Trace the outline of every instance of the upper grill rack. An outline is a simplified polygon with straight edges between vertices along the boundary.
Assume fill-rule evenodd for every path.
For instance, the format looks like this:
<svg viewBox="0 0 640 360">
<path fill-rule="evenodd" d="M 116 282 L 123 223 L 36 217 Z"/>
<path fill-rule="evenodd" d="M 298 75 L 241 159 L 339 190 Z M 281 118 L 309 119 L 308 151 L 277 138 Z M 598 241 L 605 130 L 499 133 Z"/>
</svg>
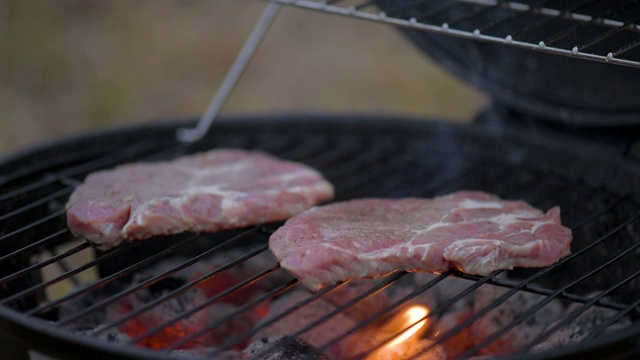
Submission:
<svg viewBox="0 0 640 360">
<path fill-rule="evenodd" d="M 535 1 L 465 0 L 414 0 L 402 2 L 383 0 L 267 0 L 276 3 L 361 19 L 444 35 L 559 55 L 618 65 L 640 68 L 640 4 L 637 0 L 617 2 L 586 0 L 558 1 L 551 0 Z M 386 10 L 381 11 L 379 5 Z"/>
</svg>

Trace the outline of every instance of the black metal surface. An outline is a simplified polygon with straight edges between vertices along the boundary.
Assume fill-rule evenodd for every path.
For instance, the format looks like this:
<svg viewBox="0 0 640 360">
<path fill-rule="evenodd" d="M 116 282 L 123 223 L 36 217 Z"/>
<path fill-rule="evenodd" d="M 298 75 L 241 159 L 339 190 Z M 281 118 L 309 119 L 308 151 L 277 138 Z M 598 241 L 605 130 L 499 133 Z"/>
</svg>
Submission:
<svg viewBox="0 0 640 360">
<path fill-rule="evenodd" d="M 415 0 L 408 1 L 380 0 L 376 1 L 389 17 L 412 19 L 438 26 L 445 24 L 450 28 L 499 38 L 532 43 L 530 47 L 517 47 L 471 39 L 460 39 L 450 36 L 403 28 L 403 32 L 428 55 L 443 64 L 448 70 L 491 94 L 495 100 L 523 112 L 552 120 L 583 125 L 619 125 L 638 124 L 640 117 L 640 97 L 636 96 L 640 75 L 638 69 L 580 60 L 531 50 L 552 46 L 571 51 L 583 51 L 604 56 L 611 55 L 640 59 L 640 32 L 637 25 L 640 18 L 640 5 L 639 1 L 546 0 L 510 2 Z M 616 21 L 624 26 L 611 26 L 610 21 Z M 515 11 L 513 4 L 525 5 Z M 554 16 L 549 15 L 549 9 L 553 9 Z M 583 14 L 579 18 L 571 14 Z M 585 16 L 591 20 L 584 21 Z"/>
<path fill-rule="evenodd" d="M 64 205 L 73 187 L 89 172 L 131 161 L 163 159 L 218 146 L 258 149 L 315 166 L 336 186 L 336 200 L 369 197 L 433 196 L 460 189 L 484 190 L 511 199 L 521 199 L 541 208 L 561 205 L 564 224 L 573 229 L 572 255 L 549 268 L 510 271 L 483 277 L 455 273 L 441 275 L 348 332 L 354 332 L 451 275 L 476 281 L 466 292 L 488 283 L 508 288 L 512 294 L 524 291 L 583 304 L 585 309 L 594 306 L 606 307 L 633 319 L 635 325 L 622 331 L 600 335 L 587 342 L 533 355 L 519 354 L 519 358 L 575 357 L 601 352 L 616 359 L 635 352 L 640 333 L 638 318 L 640 280 L 637 265 L 640 242 L 640 166 L 633 160 L 622 156 L 618 147 L 548 134 L 538 136 L 504 127 L 454 124 L 379 117 L 321 116 L 304 115 L 220 120 L 208 138 L 189 149 L 174 140 L 177 123 L 143 126 L 81 136 L 52 143 L 4 159 L 0 164 L 0 333 L 4 340 L 62 358 L 105 358 L 170 359 L 170 353 L 136 348 L 132 344 L 162 330 L 159 326 L 125 344 L 113 344 L 92 338 L 108 330 L 93 331 L 92 336 L 72 332 L 65 328 L 85 321 L 130 293 L 170 282 L 173 274 L 227 248 L 245 248 L 243 255 L 189 283 L 174 283 L 168 293 L 123 318 L 110 320 L 106 325 L 113 328 L 146 311 L 235 266 L 251 261 L 265 250 L 266 239 L 277 225 L 198 236 L 186 234 L 127 245 L 93 258 L 93 251 L 81 240 L 74 240 L 65 226 Z M 248 301 L 234 312 L 181 341 L 185 344 L 264 301 L 301 286 L 294 281 L 277 281 L 262 298 Z M 277 279 L 284 273 L 275 263 L 203 303 L 203 309 L 248 284 Z M 150 277 L 134 288 L 116 287 L 160 261 L 179 257 L 187 259 Z M 327 319 L 413 274 L 395 274 L 319 320 Z M 60 315 L 62 304 L 89 298 L 87 306 L 72 314 Z M 301 307 L 344 285 L 339 283 L 292 307 Z M 79 265 L 65 267 L 70 258 L 89 255 Z M 433 318 L 447 311 L 453 302 L 432 310 Z M 223 349 L 243 341 L 242 337 L 226 339 Z M 95 271 L 98 277 L 83 281 L 83 275 Z M 45 273 L 54 268 L 60 272 L 52 277 Z M 56 288 L 59 294 L 52 298 L 50 290 Z M 455 335 L 456 328 L 442 338 Z M 168 325 L 189 314 L 183 313 Z M 67 281 L 70 288 L 60 287 Z"/>
</svg>

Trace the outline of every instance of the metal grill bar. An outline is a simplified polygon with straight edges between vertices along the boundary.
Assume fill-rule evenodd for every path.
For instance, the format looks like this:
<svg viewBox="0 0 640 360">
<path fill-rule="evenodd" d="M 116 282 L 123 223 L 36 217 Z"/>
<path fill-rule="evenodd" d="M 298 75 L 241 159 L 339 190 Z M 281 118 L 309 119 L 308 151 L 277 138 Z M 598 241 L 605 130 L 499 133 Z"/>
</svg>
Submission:
<svg viewBox="0 0 640 360">
<path fill-rule="evenodd" d="M 592 38 L 588 39 L 581 44 L 577 45 L 578 49 L 583 50 L 599 43 L 621 32 L 627 28 L 633 26 L 636 21 L 640 20 L 640 17 L 636 17 L 630 22 L 624 24 L 624 26 L 612 29 L 609 30 Z M 611 51 L 610 54 L 614 54 Z"/>
<path fill-rule="evenodd" d="M 0 244 L 2 244 L 5 240 L 15 236 L 30 229 L 54 219 L 59 218 L 65 214 L 66 210 L 61 210 L 55 212 L 51 214 L 38 219 L 16 230 L 10 232 L 4 235 L 0 236 Z M 2 258 L 0 258 L 0 262 L 2 262 Z"/>
<path fill-rule="evenodd" d="M 248 231 L 232 238 L 175 267 L 138 284 L 134 287 L 129 288 L 120 292 L 97 303 L 70 317 L 59 319 L 58 324 L 62 325 L 66 325 L 108 305 L 141 289 L 154 284 L 182 270 L 207 257 L 225 247 L 233 243 L 255 231 L 255 227 L 252 231 Z M 190 238 L 170 247 L 154 256 L 150 257 L 141 262 L 134 265 L 133 267 L 140 268 L 147 264 L 151 263 L 148 259 L 152 259 L 165 257 L 172 253 L 174 249 L 178 248 L 181 245 L 199 238 L 199 236 L 194 236 Z M 122 270 L 127 271 L 128 269 Z"/>
<path fill-rule="evenodd" d="M 24 290 L 2 300 L 1 304 L 9 304 L 24 297 L 37 292 L 69 278 L 74 275 L 95 265 L 113 258 L 117 255 L 124 251 L 124 248 L 120 251 L 115 251 L 102 258 L 97 259 L 71 271 L 65 273 L 49 281 Z M 73 249 L 62 254 L 57 255 L 46 261 L 34 265 L 21 272 L 14 274 L 23 276 L 31 274 L 33 271 L 41 269 L 45 266 L 62 260 L 80 251 L 88 248 L 89 244 L 85 242 L 79 245 Z M 67 299 L 80 295 L 84 291 L 80 290 L 77 294 L 73 293 L 62 299 L 57 300 L 25 312 L 26 314 L 31 315 L 46 310 Z M 93 289 L 99 288 L 101 283 L 97 283 Z M 103 282 L 107 282 L 108 279 L 104 279 Z M 89 289 L 85 289 L 87 292 Z M 55 261 L 50 260 L 55 259 Z"/>
<path fill-rule="evenodd" d="M 373 287 L 341 305 L 336 307 L 333 311 L 325 314 L 311 323 L 298 330 L 294 333 L 290 334 L 291 337 L 295 338 L 319 326 L 337 315 L 342 313 L 362 301 L 376 294 L 390 286 L 407 273 L 396 273 Z M 339 282 L 317 293 L 312 295 L 290 307 L 278 315 L 263 323 L 256 327 L 248 333 L 223 345 L 219 350 L 227 350 L 256 334 L 261 330 L 266 328 L 271 325 L 296 311 L 304 306 L 308 305 L 314 301 L 322 298 L 349 282 L 348 281 Z M 318 348 L 319 351 L 324 351 L 325 347 L 323 346 Z M 341 338 L 339 335 L 333 340 L 337 341 Z M 375 318 L 378 318 L 384 314 L 382 312 Z"/>
<path fill-rule="evenodd" d="M 457 295 L 444 304 L 440 305 L 434 310 L 429 313 L 418 321 L 415 323 L 418 323 L 436 315 L 444 313 L 444 310 L 452 306 L 456 303 L 476 290 L 482 285 L 487 283 L 491 278 L 496 276 L 503 271 L 499 271 L 484 277 L 465 289 Z M 460 332 L 465 327 L 460 327 L 460 329 L 456 330 L 457 327 L 451 329 L 449 333 L 444 334 L 438 338 L 438 342 L 433 344 L 424 350 L 425 353 L 438 344 L 441 343 Z M 390 337 L 380 345 L 358 356 L 357 359 L 361 359 L 369 355 L 379 348 L 390 341 L 396 336 L 406 330 L 405 329 Z M 418 291 L 429 285 L 429 283 L 415 291 Z M 435 279 L 432 281 L 440 281 L 443 279 Z M 386 311 L 390 311 L 394 308 L 391 308 Z M 407 329 L 411 327 L 410 325 Z M 419 356 L 420 354 L 415 355 Z"/>
<path fill-rule="evenodd" d="M 422 143 L 416 145 L 410 140 L 397 143 L 380 141 L 375 136 L 367 137 L 339 133 L 327 138 L 322 134 L 280 141 L 266 133 L 227 140 L 249 147 L 272 150 L 275 154 L 303 161 L 324 170 L 345 197 L 374 193 L 383 196 L 411 194 L 417 196 L 470 187 L 501 191 L 511 197 L 525 196 L 538 205 L 548 200 L 563 204 L 563 216 L 573 214 L 570 224 L 574 231 L 596 220 L 614 228 L 569 257 L 550 267 L 539 271 L 520 282 L 498 278 L 500 272 L 481 278 L 453 272 L 439 276 L 439 280 L 452 276 L 475 280 L 473 284 L 446 303 L 441 303 L 428 317 L 436 317 L 484 284 L 492 284 L 512 289 L 511 293 L 526 291 L 547 296 L 547 300 L 558 298 L 584 303 L 582 310 L 594 305 L 619 310 L 622 316 L 637 309 L 638 302 L 630 305 L 615 301 L 605 301 L 604 296 L 615 291 L 636 277 L 637 273 L 622 280 L 615 278 L 616 284 L 596 296 L 582 296 L 568 288 L 580 280 L 574 280 L 561 288 L 545 288 L 534 282 L 569 262 L 578 263 L 585 253 L 604 243 L 614 234 L 638 219 L 623 219 L 617 214 L 628 208 L 634 209 L 629 214 L 637 214 L 636 203 L 631 197 L 621 197 L 580 177 L 566 176 L 561 169 L 556 173 L 528 158 L 515 164 L 509 157 L 494 156 L 489 154 L 477 155 L 479 145 L 463 141 L 451 156 L 474 160 L 463 166 L 455 167 L 448 160 L 450 148 L 436 149 L 428 154 L 435 159 L 418 159 L 416 155 L 432 149 Z M 94 291 L 117 279 L 121 279 L 176 253 L 177 246 L 184 247 L 185 242 L 170 248 L 169 252 L 135 264 L 53 301 L 45 302 L 24 312 L 26 316 L 51 318 L 62 304 Z M 90 267 L 107 263 L 111 259 L 129 254 L 145 244 L 140 242 L 110 252 L 76 269 L 72 268 L 53 280 L 34 286 L 4 299 L 3 304 L 22 299 L 29 294 L 35 293 Z M 233 262 L 158 298 L 106 325 L 112 328 L 134 318 L 164 301 L 174 298 L 190 288 L 239 262 Z M 180 347 L 260 303 L 292 289 L 299 283 L 294 280 L 275 289 L 199 332 L 172 345 L 172 349 Z M 0 263 L 6 262 L 14 256 L 28 254 L 66 234 L 68 230 L 63 228 L 47 233 L 26 247 L 0 258 Z M 353 329 L 346 329 L 345 336 L 356 332 L 398 306 L 435 285 L 432 281 L 371 317 L 368 321 Z M 277 268 L 269 268 L 226 290 L 197 309 L 202 309 L 274 272 Z M 131 293 L 150 285 L 134 286 L 133 292 L 123 291 L 115 294 L 112 300 L 82 312 L 79 316 L 58 319 L 58 325 L 67 325 L 76 320 L 92 314 Z M 361 294 L 350 302 L 320 319 L 318 324 L 310 324 L 293 336 L 300 335 L 373 294 Z M 191 310 L 187 313 L 177 314 L 174 318 L 133 339 L 129 344 L 138 342 L 199 310 Z M 419 179 L 428 178 L 427 186 L 405 190 L 397 179 L 416 175 Z M 44 218 L 30 221 L 17 230 L 2 236 L 1 240 L 17 237 L 28 229 L 35 229 L 44 223 Z M 17 273 L 22 277 L 32 274 L 46 265 L 69 258 L 69 252 L 52 257 L 52 261 L 34 265 L 25 273 L 22 268 Z M 229 339 L 219 350 L 229 349 L 263 329 L 266 325 L 240 337 Z M 624 253 L 615 257 L 602 259 L 605 263 L 585 276 L 619 263 Z M 69 188 L 73 188 L 76 180 L 53 175 L 51 185 L 58 181 Z M 303 306 L 323 297 L 315 293 L 292 307 Z M 607 203 L 588 208 L 582 205 L 601 200 L 602 194 Z M 57 210 L 46 217 L 48 221 L 59 219 L 63 212 Z M 340 340 L 336 338 L 321 347 L 323 351 Z M 580 187 L 579 191 L 571 193 L 564 190 L 573 185 Z M 464 323 L 456 332 L 454 327 L 448 334 L 450 338 L 465 327 Z M 638 247 L 619 249 L 628 255 Z M 264 235 L 262 228 L 254 228 L 249 232 Z M 51 206 L 44 203 L 38 206 L 49 213 Z M 96 336 L 104 332 L 106 328 L 101 328 L 90 335 Z M 571 317 L 564 317 L 566 323 L 580 314 L 572 313 Z M 159 279 L 177 271 L 172 270 L 159 275 Z M 615 220 L 613 224 L 602 221 L 601 217 Z M 534 186 L 536 192 L 521 191 L 523 187 L 529 189 Z M 182 146 L 177 148 L 181 152 L 191 151 Z M 170 154 L 154 153 L 159 158 Z M 243 255 L 240 262 L 251 255 Z M 362 151 L 372 147 L 372 152 Z"/>
<path fill-rule="evenodd" d="M 50 174 L 42 179 L 28 184 L 23 185 L 13 191 L 0 195 L 0 202 L 5 201 L 51 184 L 57 182 L 60 178 L 71 177 L 123 162 L 133 157 L 138 156 L 143 153 L 151 150 L 157 148 L 157 144 L 149 143 L 141 143 L 132 145 L 122 150 L 111 153 L 102 157 L 80 165 L 69 167 L 54 175 Z M 35 169 L 29 168 L 19 171 L 19 174 L 24 173 L 31 173 L 43 165 L 35 165 Z M 16 175 L 10 173 L 8 177 L 16 180 L 20 178 Z M 94 151 L 89 151 L 88 154 L 94 154 Z"/>
<path fill-rule="evenodd" d="M 602 209 L 601 211 L 592 213 L 587 216 L 583 218 L 577 223 L 570 226 L 569 227 L 574 231 L 578 229 L 592 221 L 599 216 L 608 212 L 614 208 L 620 205 L 625 199 L 620 198 L 616 201 Z"/>
<path fill-rule="evenodd" d="M 567 292 L 564 289 L 558 297 L 574 302 L 584 303 L 589 303 L 593 301 L 593 297 L 578 295 Z M 555 291 L 536 285 L 530 283 L 525 286 L 525 291 L 544 296 L 554 295 Z M 501 286 L 505 288 L 511 288 L 518 285 L 514 282 L 496 278 L 494 277 L 489 283 L 493 285 Z M 602 301 L 597 305 L 617 310 L 625 308 L 626 304 L 608 301 Z M 471 280 L 476 280 L 479 278 L 461 273 L 457 273 L 456 276 Z"/>
<path fill-rule="evenodd" d="M 257 274 L 237 284 L 210 298 L 205 302 L 189 310 L 170 320 L 156 326 L 150 329 L 144 333 L 130 340 L 130 344 L 134 344 L 155 334 L 185 318 L 203 309 L 238 290 L 255 283 L 279 269 L 279 265 L 276 265 Z M 148 305 L 153 303 L 153 305 L 158 304 L 168 299 L 170 296 L 166 296 L 155 301 L 148 303 L 143 308 L 133 311 L 137 314 L 132 315 L 129 313 L 119 321 L 109 324 L 110 327 L 116 326 L 153 307 Z M 185 291 L 193 286 L 195 284 L 186 284 L 186 285 L 169 294 L 172 297 L 177 296 L 179 291 Z"/>
<path fill-rule="evenodd" d="M 635 59 L 625 59 L 614 56 L 615 49 L 611 49 L 605 53 L 595 54 L 582 51 L 577 44 L 564 48 L 550 46 L 541 39 L 537 42 L 518 41 L 513 34 L 506 34 L 502 36 L 483 34 L 479 28 L 469 31 L 457 28 L 446 22 L 437 24 L 420 21 L 415 17 L 407 19 L 390 16 L 383 12 L 376 13 L 366 12 L 355 6 L 341 7 L 323 1 L 303 0 L 266 0 L 268 1 L 291 6 L 333 14 L 340 15 L 417 30 L 460 38 L 497 44 L 534 51 L 619 65 L 640 68 L 640 61 Z M 538 8 L 533 14 L 554 17 L 561 17 L 565 19 L 582 23 L 590 23 L 595 17 L 583 14 L 569 13 L 555 9 L 545 8 Z M 464 2 L 487 6 L 496 6 L 500 3 L 503 8 L 515 11 L 530 11 L 531 6 L 515 2 L 479 1 L 464 1 Z M 640 31 L 640 24 L 626 24 L 616 20 L 599 18 L 590 24 L 636 31 Z"/>
<path fill-rule="evenodd" d="M 48 235 L 43 238 L 32 243 L 4 256 L 0 257 L 0 264 L 1 264 L 23 254 L 24 254 L 45 244 L 51 240 L 55 239 L 63 235 L 68 234 L 68 229 L 62 229 Z"/>
<path fill-rule="evenodd" d="M 74 152 L 66 154 L 57 154 L 57 156 L 51 158 L 46 161 L 40 161 L 23 168 L 18 169 L 8 174 L 6 174 L 0 177 L 0 186 L 8 185 L 10 183 L 19 179 L 35 174 L 41 173 L 52 167 L 58 167 L 67 165 L 88 158 L 104 155 L 106 148 L 100 148 L 98 149 L 92 149 L 79 152 Z M 121 150 L 117 148 L 110 148 L 108 149 L 114 152 Z"/>
<path fill-rule="evenodd" d="M 514 1 L 490 0 L 492 1 L 476 0 L 459 0 L 462 2 L 487 6 L 500 6 L 504 8 L 518 12 L 530 12 L 538 15 L 552 17 L 560 17 L 564 19 L 582 23 L 594 23 L 598 25 L 609 27 L 624 27 L 626 23 L 616 20 L 606 18 L 617 12 L 608 12 L 600 17 L 596 17 L 589 15 L 579 13 L 577 12 L 591 5 L 596 2 L 595 0 L 581 5 L 579 7 L 565 11 L 558 9 L 543 6 L 545 5 L 534 6 Z M 640 25 L 636 25 L 632 28 L 640 32 Z M 632 3 L 638 2 L 633 0 Z"/>
<path fill-rule="evenodd" d="M 296 303 L 279 314 L 274 316 L 268 320 L 256 326 L 249 332 L 241 335 L 225 343 L 219 350 L 224 351 L 230 349 L 244 341 L 249 339 L 260 331 L 279 321 L 294 311 L 313 302 L 314 301 L 321 298 L 348 283 L 348 281 L 340 281 L 317 292 Z"/>
<path fill-rule="evenodd" d="M 150 257 L 144 263 L 140 263 L 127 268 L 117 273 L 105 277 L 94 283 L 89 287 L 82 288 L 68 294 L 56 300 L 45 303 L 37 307 L 25 312 L 25 314 L 32 316 L 37 315 L 41 315 L 59 305 L 63 303 L 79 297 L 89 292 L 103 287 L 107 284 L 131 274 L 147 265 L 167 256 L 173 249 L 197 239 L 195 236 L 177 243 L 171 248 L 167 249 L 168 251 L 156 254 Z M 125 255 L 129 252 L 134 250 L 142 244 L 140 242 L 127 247 L 114 250 L 105 255 L 98 258 L 84 265 L 83 268 L 87 269 L 115 259 Z M 67 278 L 66 273 L 54 280 L 63 280 Z M 42 289 L 47 287 L 43 283 Z M 18 298 L 11 300 L 17 300 Z"/>
<path fill-rule="evenodd" d="M 277 287 L 264 294 L 264 296 L 248 302 L 241 306 L 234 312 L 229 314 L 199 331 L 184 337 L 180 340 L 170 345 L 165 351 L 175 350 L 210 331 L 220 325 L 228 321 L 267 299 L 272 298 L 290 290 L 300 282 L 296 278 L 287 283 Z"/>
<path fill-rule="evenodd" d="M 529 7 L 529 9 L 519 12 L 513 12 L 508 14 L 508 16 L 502 18 L 495 21 L 491 22 L 484 26 L 479 29 L 481 33 L 485 33 L 499 25 L 514 21 L 515 20 L 522 17 L 527 14 L 536 14 L 540 12 L 540 7 L 543 7 L 554 0 L 548 0 L 543 2 L 539 5 L 535 7 Z M 548 22 L 552 19 L 550 16 L 549 18 L 543 19 L 536 23 Z M 502 0 L 500 5 L 504 7 L 504 3 Z"/>
<path fill-rule="evenodd" d="M 381 283 L 377 285 L 368 291 L 363 293 L 360 295 L 340 306 L 336 307 L 336 309 L 315 321 L 292 334 L 291 336 L 295 338 L 305 333 L 341 313 L 342 313 L 355 305 L 359 302 L 390 286 L 406 274 L 405 272 L 399 272 L 388 277 Z"/>
<path fill-rule="evenodd" d="M 207 274 L 200 277 L 154 300 L 149 302 L 118 319 L 105 325 L 103 329 L 97 330 L 94 334 L 100 333 L 106 330 L 117 326 L 137 316 L 159 304 L 176 297 L 197 285 L 230 268 L 240 263 L 265 251 L 269 246 L 264 245 L 243 255 L 239 258 L 224 265 Z M 235 285 L 219 294 L 209 299 L 212 303 L 222 298 L 240 288 L 250 284 L 267 275 L 277 270 L 280 266 L 276 266 L 272 268 L 265 270 L 261 273 L 239 284 Z M 156 333 L 162 329 L 176 322 L 180 319 L 190 315 L 201 309 L 191 311 L 187 314 L 181 314 L 180 318 L 175 319 L 175 321 L 170 321 L 146 332 L 140 335 L 131 342 L 135 343 L 140 340 L 148 337 Z"/>
<path fill-rule="evenodd" d="M 601 335 L 605 331 L 612 325 L 613 325 L 629 313 L 635 309 L 636 313 L 638 310 L 638 306 L 640 306 L 640 298 L 631 304 L 626 308 L 622 310 L 615 316 L 614 316 L 604 323 L 597 329 L 591 333 L 587 335 L 584 341 L 588 341 L 593 339 Z"/>
<path fill-rule="evenodd" d="M 621 47 L 617 50 L 612 53 L 614 57 L 616 57 L 639 46 L 640 44 L 640 39 L 633 41 Z"/>
<path fill-rule="evenodd" d="M 601 271 L 636 249 L 640 247 L 640 243 L 637 243 L 616 256 L 612 259 L 607 261 L 601 265 L 594 269 L 577 278 L 555 291 L 545 299 L 529 309 L 505 326 L 502 327 L 492 335 L 480 342 L 463 354 L 462 357 L 472 356 L 475 352 L 492 343 L 510 330 L 524 321 L 529 317 L 549 303 L 553 300 L 561 296 L 568 289 L 595 274 Z M 496 307 L 491 305 L 487 307 L 492 309 Z M 636 218 L 636 219 L 640 218 L 640 213 Z"/>
<path fill-rule="evenodd" d="M 441 274 L 441 275 L 421 286 L 407 295 L 387 306 L 374 314 L 369 318 L 363 321 L 332 340 L 324 344 L 318 348 L 319 351 L 323 352 L 333 345 L 340 341 L 341 339 L 360 331 L 390 312 L 397 309 L 410 300 L 423 293 L 427 290 L 432 288 L 437 284 L 446 278 L 449 274 Z M 370 349 L 372 352 L 384 345 L 395 337 L 395 335 L 380 344 L 375 348 Z M 416 323 L 431 317 L 434 312 L 430 312 L 428 315 Z M 407 329 L 398 331 L 399 335 Z M 369 352 L 362 356 L 369 355 Z"/>
<path fill-rule="evenodd" d="M 581 255 L 599 244 L 617 232 L 623 229 L 628 225 L 638 220 L 640 215 L 637 216 L 624 222 L 608 233 L 579 251 L 568 256 L 556 263 L 539 271 L 533 275 L 514 286 L 506 293 L 496 299 L 488 306 L 474 314 L 448 331 L 442 334 L 439 339 L 439 343 L 446 341 L 487 314 L 519 291 L 525 290 L 527 285 L 531 283 L 535 280 L 552 271 L 565 263 L 577 258 Z M 500 271 L 482 278 L 481 280 L 488 282 L 490 278 L 494 278 L 502 271 Z M 423 349 L 423 354 L 437 345 L 437 342 Z M 461 356 L 464 358 L 473 354 L 470 351 Z M 557 295 L 561 298 L 562 291 Z M 475 283 L 479 286 L 481 281 Z M 450 305 L 454 304 L 451 301 Z M 478 350 L 476 348 L 474 352 Z"/>
<path fill-rule="evenodd" d="M 73 190 L 73 188 L 65 188 L 48 195 L 40 198 L 24 206 L 20 207 L 1 216 L 0 217 L 0 221 L 4 221 L 10 218 L 21 214 L 27 211 L 48 203 L 56 199 L 61 198 L 70 194 Z"/>
<path fill-rule="evenodd" d="M 8 276 L 6 276 L 0 279 L 0 286 L 11 281 L 29 274 L 46 266 L 57 262 L 67 257 L 86 249 L 90 246 L 88 243 L 83 243 L 61 254 L 52 257 L 40 263 L 28 267 L 22 270 L 16 272 Z M 14 299 L 30 294 L 43 287 L 44 286 L 40 285 L 24 291 L 2 300 L 1 304 L 6 304 Z"/>
<path fill-rule="evenodd" d="M 633 274 L 614 286 L 600 293 L 589 301 L 584 303 L 579 309 L 577 309 L 567 316 L 540 334 L 526 346 L 516 354 L 522 354 L 526 353 L 530 350 L 537 344 L 545 340 L 556 331 L 564 326 L 568 325 L 572 321 L 574 320 L 583 313 L 597 303 L 602 303 L 606 295 L 623 286 L 637 277 L 640 276 L 640 271 L 638 271 Z"/>
</svg>

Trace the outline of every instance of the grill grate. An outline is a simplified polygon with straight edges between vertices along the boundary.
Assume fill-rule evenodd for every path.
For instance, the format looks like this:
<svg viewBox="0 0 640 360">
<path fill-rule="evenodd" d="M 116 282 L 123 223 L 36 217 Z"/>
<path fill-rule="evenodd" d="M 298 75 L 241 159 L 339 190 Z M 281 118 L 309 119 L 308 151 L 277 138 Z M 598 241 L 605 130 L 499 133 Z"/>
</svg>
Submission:
<svg viewBox="0 0 640 360">
<path fill-rule="evenodd" d="M 640 175 L 636 165 L 596 148 L 509 133 L 489 132 L 474 126 L 381 119 L 291 117 L 293 118 L 220 121 L 204 141 L 195 145 L 178 144 L 173 138 L 177 125 L 145 127 L 64 141 L 5 161 L 0 167 L 5 175 L 0 196 L 0 246 L 0 318 L 19 313 L 16 322 L 25 338 L 44 328 L 53 328 L 58 345 L 40 349 L 56 356 L 78 356 L 84 349 L 77 343 L 90 340 L 94 351 L 106 358 L 171 358 L 171 352 L 274 298 L 302 287 L 274 262 L 263 264 L 261 270 L 223 291 L 116 346 L 99 348 L 100 338 L 139 315 L 157 308 L 220 274 L 249 263 L 268 253 L 266 241 L 278 224 L 206 235 L 185 234 L 132 244 L 98 255 L 83 241 L 75 239 L 67 231 L 63 207 L 70 192 L 89 172 L 130 161 L 165 159 L 216 146 L 258 149 L 315 166 L 336 185 L 337 200 L 365 197 L 433 196 L 459 189 L 477 189 L 492 192 L 506 198 L 519 198 L 543 209 L 558 204 L 563 208 L 563 222 L 574 230 L 573 254 L 548 268 L 502 271 L 483 277 L 453 272 L 434 277 L 350 329 L 346 329 L 318 348 L 322 351 L 382 318 L 400 306 L 454 277 L 473 281 L 449 301 L 434 307 L 428 317 L 435 320 L 486 283 L 508 290 L 486 308 L 439 336 L 440 343 L 460 333 L 464 328 L 516 294 L 527 291 L 541 295 L 542 300 L 463 355 L 469 356 L 529 318 L 546 304 L 557 299 L 581 305 L 561 320 L 559 328 L 593 307 L 610 309 L 616 314 L 611 324 L 624 317 L 632 319 L 635 338 L 640 336 L 638 289 L 640 271 L 636 270 L 640 241 L 640 198 L 633 187 Z M 137 309 L 78 335 L 60 328 L 77 329 L 111 305 L 132 294 L 161 284 L 176 274 L 228 249 L 243 249 L 233 260 L 211 269 L 191 281 L 175 287 Z M 133 345 L 253 284 L 271 282 L 269 290 L 159 352 L 137 348 Z M 369 288 L 291 335 L 296 336 L 311 330 L 377 294 L 399 286 L 402 281 L 415 278 L 414 274 L 399 273 L 373 282 Z M 239 336 L 226 339 L 216 352 L 233 348 L 296 310 L 320 300 L 349 283 L 344 281 L 290 305 L 283 314 Z M 130 287 L 131 279 L 165 260 L 175 261 L 169 268 L 155 272 Z M 518 356 L 525 353 L 552 333 L 551 329 L 535 338 Z M 60 313 L 65 304 L 85 301 L 81 308 L 71 313 Z M 56 152 L 63 161 L 52 161 L 43 154 Z M 590 336 L 599 340 L 604 335 L 597 331 Z M 7 334 L 8 328 L 0 327 L 0 333 Z"/>
<path fill-rule="evenodd" d="M 403 2 L 392 0 L 331 0 L 267 0 L 276 3 L 382 23 L 443 35 L 547 53 L 613 64 L 640 68 L 640 3 L 634 0 L 617 2 L 610 10 L 611 2 L 588 0 L 561 1 L 547 0 L 539 1 L 467 0 L 446 1 L 438 0 L 415 0 Z"/>
</svg>

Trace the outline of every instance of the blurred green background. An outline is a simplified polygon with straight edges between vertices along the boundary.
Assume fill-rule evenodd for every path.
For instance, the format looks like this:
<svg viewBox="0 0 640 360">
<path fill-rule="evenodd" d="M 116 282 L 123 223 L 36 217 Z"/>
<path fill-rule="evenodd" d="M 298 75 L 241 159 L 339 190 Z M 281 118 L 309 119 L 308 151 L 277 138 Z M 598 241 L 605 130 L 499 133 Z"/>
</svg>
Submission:
<svg viewBox="0 0 640 360">
<path fill-rule="evenodd" d="M 257 0 L 190 0 L 180 1 L 158 0 L 56 0 L 1 0 L 0 6 L 0 156 L 30 145 L 93 129 L 160 119 L 197 117 L 203 112 L 245 40 L 258 20 L 266 2 Z M 390 26 L 286 7 L 281 11 L 223 110 L 222 114 L 281 112 L 352 112 L 389 113 L 467 121 L 487 102 L 483 95 L 445 72 L 414 47 Z"/>
</svg>

